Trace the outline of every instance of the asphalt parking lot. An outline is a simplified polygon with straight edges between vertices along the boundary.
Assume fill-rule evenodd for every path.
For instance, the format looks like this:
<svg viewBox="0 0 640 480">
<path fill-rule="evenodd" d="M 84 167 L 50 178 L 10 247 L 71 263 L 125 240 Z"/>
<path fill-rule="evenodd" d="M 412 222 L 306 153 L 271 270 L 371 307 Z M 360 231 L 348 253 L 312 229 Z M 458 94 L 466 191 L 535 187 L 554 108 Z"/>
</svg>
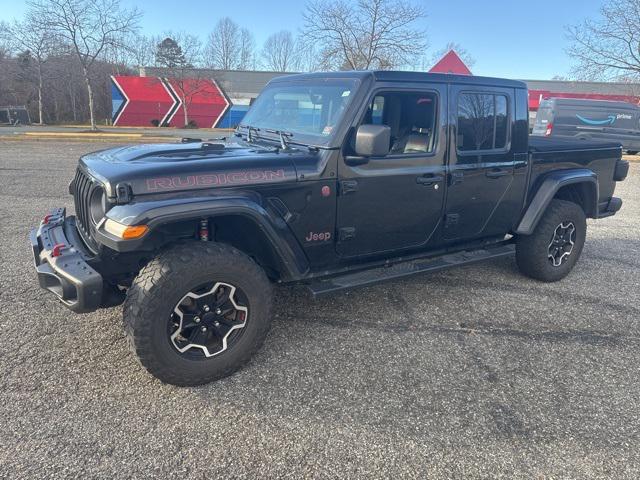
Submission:
<svg viewBox="0 0 640 480">
<path fill-rule="evenodd" d="M 0 350 L 0 477 L 5 478 L 277 478 L 393 478 L 640 478 L 640 163 L 633 164 L 629 178 L 616 191 L 626 202 L 618 216 L 589 224 L 587 243 L 577 269 L 561 283 L 543 284 L 520 276 L 511 258 L 340 294 L 314 301 L 298 288 L 278 289 L 274 324 L 264 348 L 247 368 L 227 379 L 200 388 L 182 389 L 161 384 L 137 365 L 124 340 L 119 307 L 77 317 L 38 288 L 27 239 L 28 231 L 50 207 L 73 204 L 66 191 L 78 156 L 106 144 L 0 141 L 0 299 L 1 321 Z"/>
</svg>

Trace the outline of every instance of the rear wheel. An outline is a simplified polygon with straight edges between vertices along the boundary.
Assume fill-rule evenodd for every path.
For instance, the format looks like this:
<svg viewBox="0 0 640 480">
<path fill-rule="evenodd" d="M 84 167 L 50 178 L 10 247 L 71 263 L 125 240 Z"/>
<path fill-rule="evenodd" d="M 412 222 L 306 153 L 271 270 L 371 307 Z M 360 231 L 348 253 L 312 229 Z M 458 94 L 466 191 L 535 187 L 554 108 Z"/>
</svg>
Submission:
<svg viewBox="0 0 640 480">
<path fill-rule="evenodd" d="M 177 246 L 165 251 L 144 267 L 127 293 L 124 309 L 125 332 L 132 348 L 143 366 L 152 374 L 164 382 L 180 386 L 190 386 L 204 384 L 231 374 L 246 364 L 263 343 L 270 324 L 271 286 L 264 272 L 253 260 L 234 248 L 226 245 L 207 242 L 194 242 Z"/>
<path fill-rule="evenodd" d="M 526 275 L 541 281 L 552 282 L 562 279 L 570 272 L 579 259 L 586 237 L 586 217 L 582 208 L 578 205 L 569 201 L 554 199 L 550 203 L 532 235 L 518 237 L 516 244 L 516 259 L 519 269 Z"/>
</svg>

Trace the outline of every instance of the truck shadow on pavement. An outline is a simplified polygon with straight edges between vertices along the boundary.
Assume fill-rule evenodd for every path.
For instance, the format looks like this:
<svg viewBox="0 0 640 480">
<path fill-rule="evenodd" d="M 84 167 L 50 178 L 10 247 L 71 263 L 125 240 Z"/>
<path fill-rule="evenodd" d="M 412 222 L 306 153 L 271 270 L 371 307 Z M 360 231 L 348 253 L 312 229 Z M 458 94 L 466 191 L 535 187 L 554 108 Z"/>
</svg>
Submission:
<svg viewBox="0 0 640 480">
<path fill-rule="evenodd" d="M 419 275 L 390 284 L 368 287 L 313 300 L 302 287 L 279 287 L 275 307 L 275 317 L 278 322 L 299 322 L 314 325 L 320 324 L 340 329 L 367 329 L 386 333 L 429 332 L 456 335 L 483 335 L 513 337 L 536 341 L 573 342 L 591 345 L 614 345 L 623 341 L 640 344 L 639 336 L 615 332 L 605 329 L 574 329 L 569 321 L 559 331 L 543 327 L 538 329 L 523 328 L 521 322 L 504 322 L 505 314 L 489 319 L 480 318 L 470 310 L 461 315 L 457 310 L 435 316 L 416 314 L 416 304 L 408 301 L 407 297 L 420 291 L 424 293 L 424 305 L 435 304 L 444 294 L 444 304 L 453 299 L 464 298 L 470 289 L 489 303 L 493 296 L 536 294 L 550 301 L 554 299 L 547 294 L 563 282 L 549 285 L 521 277 L 512 259 L 497 260 L 490 264 L 465 268 L 481 275 L 466 276 L 463 271 L 431 275 Z M 609 301 L 596 294 L 588 295 L 575 292 L 564 292 L 558 302 L 603 308 L 629 318 L 640 317 L 640 308 Z M 385 304 L 382 309 L 394 321 L 381 321 L 379 303 Z M 602 255 L 597 261 L 609 261 L 608 257 Z M 482 275 L 482 271 L 489 268 L 492 274 Z M 437 294 L 432 303 L 429 299 L 430 293 Z M 585 265 L 579 265 L 577 270 L 584 269 Z M 570 277 L 564 282 L 572 282 Z M 580 275 L 579 271 L 571 275 Z"/>
</svg>

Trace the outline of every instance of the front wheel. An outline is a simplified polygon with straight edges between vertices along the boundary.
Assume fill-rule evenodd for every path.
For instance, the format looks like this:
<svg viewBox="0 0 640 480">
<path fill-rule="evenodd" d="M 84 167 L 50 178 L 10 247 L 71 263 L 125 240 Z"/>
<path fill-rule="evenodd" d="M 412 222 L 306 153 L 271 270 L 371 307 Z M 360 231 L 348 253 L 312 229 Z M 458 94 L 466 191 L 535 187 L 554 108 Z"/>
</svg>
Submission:
<svg viewBox="0 0 640 480">
<path fill-rule="evenodd" d="M 209 242 L 193 242 L 179 245 L 164 251 L 143 268 L 128 291 L 123 314 L 126 335 L 140 362 L 152 374 L 164 382 L 180 386 L 192 386 L 204 384 L 231 374 L 246 364 L 263 343 L 270 325 L 271 285 L 264 272 L 253 260 L 231 246 Z"/>
<path fill-rule="evenodd" d="M 550 203 L 531 236 L 518 236 L 516 244 L 516 261 L 521 272 L 528 276 L 541 281 L 550 282 L 561 280 L 570 272 L 578 260 L 584 245 L 586 234 L 586 217 L 582 208 L 578 205 L 569 201 L 554 199 Z"/>
</svg>

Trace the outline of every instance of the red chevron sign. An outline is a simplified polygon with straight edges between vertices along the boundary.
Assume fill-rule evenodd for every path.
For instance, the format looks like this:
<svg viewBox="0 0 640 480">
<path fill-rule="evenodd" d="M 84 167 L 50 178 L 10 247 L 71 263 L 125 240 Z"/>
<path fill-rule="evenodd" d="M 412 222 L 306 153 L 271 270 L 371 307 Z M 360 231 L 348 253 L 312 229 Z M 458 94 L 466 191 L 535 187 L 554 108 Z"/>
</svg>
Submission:
<svg viewBox="0 0 640 480">
<path fill-rule="evenodd" d="M 179 98 L 186 97 L 187 105 L 188 119 L 196 122 L 199 127 L 208 128 L 213 128 L 225 112 L 230 105 L 230 103 L 215 81 L 211 79 L 185 79 L 181 81 L 173 79 L 166 79 L 169 85 Z M 181 101 L 175 116 L 173 124 L 182 126 L 184 123 L 184 102 Z"/>
<path fill-rule="evenodd" d="M 207 128 L 213 128 L 230 106 L 229 100 L 213 79 L 192 79 L 178 80 L 153 77 L 112 76 L 113 125 L 124 126 L 140 126 L 147 127 L 156 125 L 182 127 L 184 123 L 184 103 L 187 104 L 188 119 L 195 122 L 198 127 Z"/>
</svg>

